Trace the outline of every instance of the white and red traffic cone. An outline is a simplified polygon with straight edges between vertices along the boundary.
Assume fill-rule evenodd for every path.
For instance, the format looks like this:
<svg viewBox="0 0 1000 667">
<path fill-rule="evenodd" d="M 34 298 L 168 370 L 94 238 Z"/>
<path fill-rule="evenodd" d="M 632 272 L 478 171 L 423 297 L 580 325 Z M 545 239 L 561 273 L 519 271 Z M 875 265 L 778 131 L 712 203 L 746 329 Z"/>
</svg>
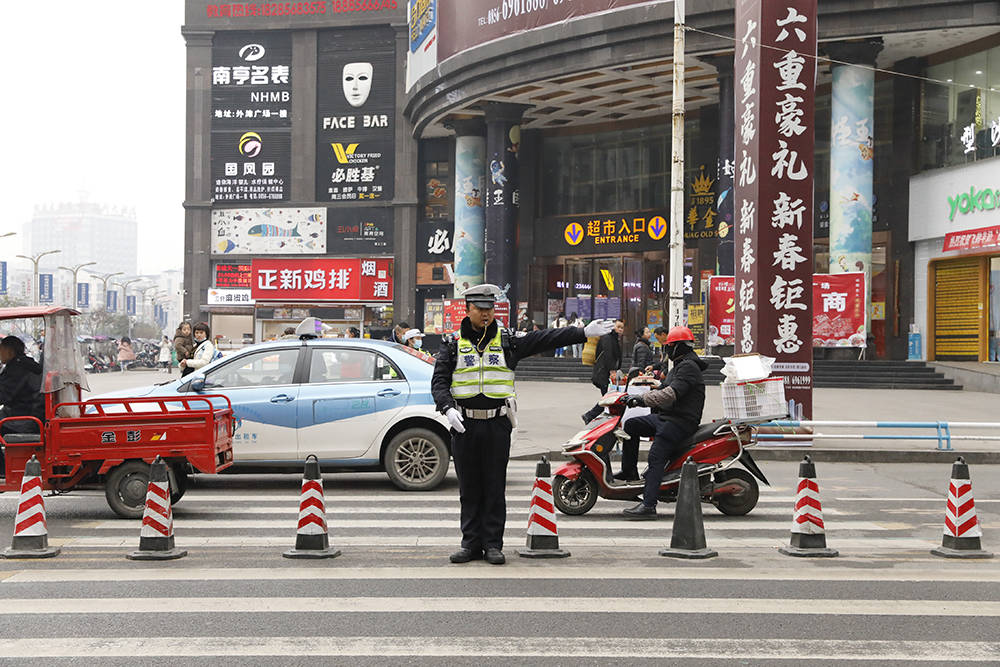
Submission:
<svg viewBox="0 0 1000 667">
<path fill-rule="evenodd" d="M 151 465 L 145 507 L 140 532 L 139 550 L 129 553 L 126 557 L 131 560 L 164 560 L 177 559 L 187 555 L 187 550 L 180 550 L 175 547 L 168 469 L 167 465 L 158 455 Z"/>
<path fill-rule="evenodd" d="M 943 537 L 941 546 L 931 550 L 932 555 L 949 558 L 992 558 L 993 554 L 982 549 L 981 542 L 982 530 L 977 518 L 968 466 L 963 457 L 959 457 L 953 465 L 949 489 Z"/>
<path fill-rule="evenodd" d="M 317 457 L 310 454 L 305 461 L 295 548 L 282 553 L 285 558 L 308 559 L 333 558 L 340 555 L 342 551 L 330 547 L 327 523 L 325 516 L 325 505 L 322 478 Z"/>
<path fill-rule="evenodd" d="M 836 557 L 839 551 L 827 548 L 819 487 L 815 480 L 816 476 L 815 465 L 807 454 L 800 464 L 798 485 L 789 546 L 779 548 L 780 553 L 791 556 L 804 557 Z"/>
<path fill-rule="evenodd" d="M 60 548 L 49 546 L 46 517 L 42 492 L 41 464 L 33 454 L 31 458 L 27 461 L 22 479 L 13 537 L 11 547 L 5 550 L 2 555 L 6 558 L 48 558 L 60 554 Z"/>
<path fill-rule="evenodd" d="M 571 556 L 570 552 L 559 548 L 558 533 L 552 491 L 551 469 L 547 457 L 543 456 L 536 467 L 536 477 L 532 492 L 527 533 L 526 548 L 517 550 L 519 556 L 530 558 L 563 558 Z"/>
</svg>

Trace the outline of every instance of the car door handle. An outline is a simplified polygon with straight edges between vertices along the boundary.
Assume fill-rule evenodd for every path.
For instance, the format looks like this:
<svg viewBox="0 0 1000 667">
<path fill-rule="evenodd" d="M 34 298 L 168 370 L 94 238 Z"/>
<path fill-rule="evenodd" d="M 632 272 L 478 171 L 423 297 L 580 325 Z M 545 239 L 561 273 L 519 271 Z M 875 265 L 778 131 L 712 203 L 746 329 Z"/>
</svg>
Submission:
<svg viewBox="0 0 1000 667">
<path fill-rule="evenodd" d="M 273 396 L 270 400 L 270 402 L 275 403 L 282 403 L 289 402 L 294 400 L 292 396 L 285 394 L 278 394 L 280 395 Z"/>
<path fill-rule="evenodd" d="M 391 388 L 387 388 L 377 392 L 377 397 L 391 397 L 399 395 L 401 393 L 399 390 Z"/>
</svg>

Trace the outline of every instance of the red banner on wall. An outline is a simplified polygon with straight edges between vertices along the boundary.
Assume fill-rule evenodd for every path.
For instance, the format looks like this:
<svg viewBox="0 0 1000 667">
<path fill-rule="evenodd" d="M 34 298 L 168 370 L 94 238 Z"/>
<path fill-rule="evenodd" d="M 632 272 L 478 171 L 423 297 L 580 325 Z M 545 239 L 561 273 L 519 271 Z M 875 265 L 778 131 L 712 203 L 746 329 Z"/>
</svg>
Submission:
<svg viewBox="0 0 1000 667">
<path fill-rule="evenodd" d="M 866 317 L 866 292 L 864 271 L 838 274 L 813 274 L 813 347 L 865 347 L 867 338 L 865 325 Z"/>
<path fill-rule="evenodd" d="M 1000 227 L 987 227 L 959 232 L 947 233 L 944 242 L 943 251 L 968 250 L 973 250 L 994 247 L 1000 244 Z"/>
<path fill-rule="evenodd" d="M 252 263 L 252 296 L 255 300 L 286 301 L 320 301 L 391 302 L 393 298 L 393 260 L 348 258 L 336 259 L 275 259 L 254 259 Z"/>
<path fill-rule="evenodd" d="M 710 276 L 709 281 L 709 312 L 708 345 L 714 347 L 724 345 L 733 345 L 735 338 L 735 281 L 733 276 Z"/>
</svg>

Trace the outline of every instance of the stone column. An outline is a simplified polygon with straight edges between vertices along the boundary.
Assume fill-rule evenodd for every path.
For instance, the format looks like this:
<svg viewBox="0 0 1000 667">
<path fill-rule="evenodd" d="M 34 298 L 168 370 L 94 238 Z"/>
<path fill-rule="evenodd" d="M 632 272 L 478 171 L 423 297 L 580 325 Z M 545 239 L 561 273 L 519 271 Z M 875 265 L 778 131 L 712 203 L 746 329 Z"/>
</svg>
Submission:
<svg viewBox="0 0 1000 667">
<path fill-rule="evenodd" d="M 825 52 L 831 59 L 852 64 L 833 64 L 832 104 L 830 163 L 830 273 L 864 272 L 867 286 L 866 337 L 870 332 L 872 228 L 874 128 L 874 71 L 857 65 L 874 66 L 876 57 L 883 47 L 881 39 L 823 45 Z"/>
<path fill-rule="evenodd" d="M 516 306 L 518 296 L 516 255 L 517 247 L 517 225 L 519 206 L 519 174 L 520 120 L 527 106 L 515 104 L 488 102 L 485 107 L 487 131 L 486 144 L 486 183 L 487 193 L 485 201 L 485 281 L 506 289 L 509 300 Z"/>
<path fill-rule="evenodd" d="M 484 201 L 486 194 L 486 168 L 485 163 L 486 147 L 485 126 L 480 119 L 452 121 L 451 126 L 456 133 L 454 166 L 455 172 L 455 203 L 454 210 L 455 226 L 453 246 L 454 258 L 454 296 L 459 297 L 470 287 L 484 282 L 484 230 L 485 224 Z"/>
</svg>

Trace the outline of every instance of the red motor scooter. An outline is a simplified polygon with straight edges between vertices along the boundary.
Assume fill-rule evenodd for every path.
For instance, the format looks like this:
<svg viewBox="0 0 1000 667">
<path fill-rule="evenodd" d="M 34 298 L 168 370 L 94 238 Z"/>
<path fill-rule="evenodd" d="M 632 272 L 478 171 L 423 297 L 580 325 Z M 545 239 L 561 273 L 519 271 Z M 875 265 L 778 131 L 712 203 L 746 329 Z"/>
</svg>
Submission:
<svg viewBox="0 0 1000 667">
<path fill-rule="evenodd" d="M 784 416 L 775 415 L 753 419 L 723 419 L 701 425 L 687 443 L 687 451 L 666 468 L 660 488 L 659 501 L 676 502 L 682 465 L 690 457 L 697 463 L 703 502 L 710 502 L 726 515 L 746 515 L 756 506 L 759 495 L 758 480 L 769 486 L 768 481 L 745 448 L 755 444 L 758 425 Z M 642 498 L 645 480 L 621 481 L 613 479 L 609 456 L 612 449 L 629 438 L 621 426 L 628 395 L 627 390 L 609 392 L 598 403 L 607 408 L 609 414 L 600 416 L 563 445 L 563 452 L 574 460 L 561 466 L 554 472 L 553 497 L 555 506 L 564 514 L 581 515 L 593 508 L 598 498 L 636 502 Z M 629 380 L 635 384 L 655 382 L 652 378 Z"/>
</svg>

